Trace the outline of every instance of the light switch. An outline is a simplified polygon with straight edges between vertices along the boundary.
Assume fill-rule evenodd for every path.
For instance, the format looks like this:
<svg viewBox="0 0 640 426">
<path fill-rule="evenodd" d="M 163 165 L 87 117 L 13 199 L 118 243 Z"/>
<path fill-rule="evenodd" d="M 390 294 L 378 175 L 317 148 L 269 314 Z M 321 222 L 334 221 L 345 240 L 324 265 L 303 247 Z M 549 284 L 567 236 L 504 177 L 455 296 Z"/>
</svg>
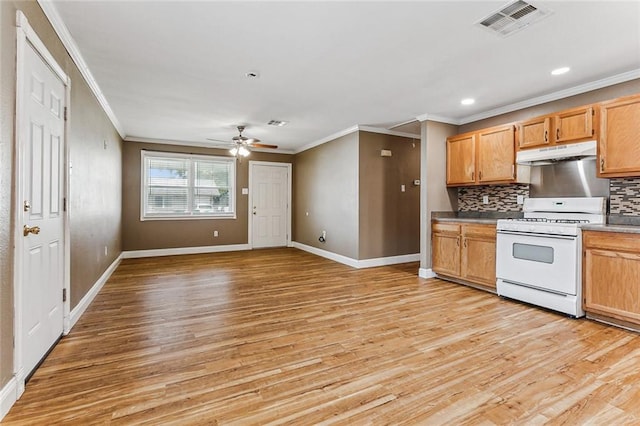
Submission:
<svg viewBox="0 0 640 426">
<path fill-rule="evenodd" d="M 248 195 L 249 193 L 249 192 L 248 188 L 242 188 L 242 195 Z"/>
<path fill-rule="evenodd" d="M 403 183 L 401 186 L 401 192 L 405 192 L 405 186 Z"/>
</svg>

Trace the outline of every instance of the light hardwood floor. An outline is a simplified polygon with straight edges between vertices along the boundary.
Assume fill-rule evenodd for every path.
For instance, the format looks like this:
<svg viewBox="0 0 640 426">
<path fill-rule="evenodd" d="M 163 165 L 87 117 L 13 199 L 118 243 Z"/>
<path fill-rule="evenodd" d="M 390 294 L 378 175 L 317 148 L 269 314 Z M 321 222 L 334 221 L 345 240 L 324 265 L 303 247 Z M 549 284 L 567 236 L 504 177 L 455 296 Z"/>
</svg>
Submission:
<svg viewBox="0 0 640 426">
<path fill-rule="evenodd" d="M 434 279 L 417 278 L 417 263 L 361 270 L 357 270 L 291 248 L 245 252 L 124 260 L 69 336 L 63 338 L 28 384 L 26 391 L 5 419 L 5 424 L 179 424 L 428 424 L 640 424 L 640 335 L 583 319 L 578 320 L 506 300 L 481 291 Z"/>
</svg>

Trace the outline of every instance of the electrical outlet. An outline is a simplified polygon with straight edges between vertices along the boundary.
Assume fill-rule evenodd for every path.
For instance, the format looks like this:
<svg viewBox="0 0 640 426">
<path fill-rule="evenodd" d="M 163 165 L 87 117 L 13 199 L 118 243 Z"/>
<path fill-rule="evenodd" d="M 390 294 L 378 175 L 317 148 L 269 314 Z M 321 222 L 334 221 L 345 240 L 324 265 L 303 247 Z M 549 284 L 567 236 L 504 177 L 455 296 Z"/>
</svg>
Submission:
<svg viewBox="0 0 640 426">
<path fill-rule="evenodd" d="M 104 246 L 104 255 L 107 256 L 108 254 L 108 247 L 106 246 Z"/>
<path fill-rule="evenodd" d="M 213 233 L 213 237 L 218 237 L 219 235 L 218 231 L 216 230 L 214 230 Z"/>
<path fill-rule="evenodd" d="M 326 238 L 326 232 L 324 229 L 322 232 L 322 236 L 325 240 Z"/>
<path fill-rule="evenodd" d="M 522 195 L 517 195 L 517 203 L 518 205 L 522 205 L 524 202 L 524 196 Z"/>
<path fill-rule="evenodd" d="M 488 195 L 484 195 L 482 198 L 482 203 L 485 204 L 489 204 L 489 199 Z"/>
</svg>

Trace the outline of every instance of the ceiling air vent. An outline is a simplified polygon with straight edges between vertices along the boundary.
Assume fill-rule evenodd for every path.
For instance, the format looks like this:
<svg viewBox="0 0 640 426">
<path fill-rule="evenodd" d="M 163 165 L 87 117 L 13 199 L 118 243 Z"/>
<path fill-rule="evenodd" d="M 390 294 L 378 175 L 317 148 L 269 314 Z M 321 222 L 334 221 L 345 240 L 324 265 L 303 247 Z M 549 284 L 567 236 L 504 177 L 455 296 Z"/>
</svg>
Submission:
<svg viewBox="0 0 640 426">
<path fill-rule="evenodd" d="M 538 7 L 521 0 L 517 0 L 507 4 L 497 11 L 484 18 L 478 22 L 476 24 L 502 37 L 505 37 L 525 28 L 531 24 L 540 20 L 552 14 L 551 10 Z"/>
</svg>

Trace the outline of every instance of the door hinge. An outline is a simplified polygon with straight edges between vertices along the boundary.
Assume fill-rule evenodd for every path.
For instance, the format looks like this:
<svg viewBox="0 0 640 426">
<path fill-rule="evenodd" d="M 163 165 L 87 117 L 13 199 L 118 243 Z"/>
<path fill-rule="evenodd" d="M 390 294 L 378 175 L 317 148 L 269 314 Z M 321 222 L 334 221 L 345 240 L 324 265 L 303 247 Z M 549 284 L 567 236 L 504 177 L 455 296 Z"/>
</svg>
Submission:
<svg viewBox="0 0 640 426">
<path fill-rule="evenodd" d="M 68 117 L 67 111 L 68 111 L 67 107 L 64 107 L 64 111 L 63 115 L 64 121 L 67 121 Z"/>
<path fill-rule="evenodd" d="M 62 300 L 63 298 L 63 302 L 66 302 L 67 298 L 67 292 L 66 288 L 64 288 L 62 293 L 63 295 Z"/>
</svg>

